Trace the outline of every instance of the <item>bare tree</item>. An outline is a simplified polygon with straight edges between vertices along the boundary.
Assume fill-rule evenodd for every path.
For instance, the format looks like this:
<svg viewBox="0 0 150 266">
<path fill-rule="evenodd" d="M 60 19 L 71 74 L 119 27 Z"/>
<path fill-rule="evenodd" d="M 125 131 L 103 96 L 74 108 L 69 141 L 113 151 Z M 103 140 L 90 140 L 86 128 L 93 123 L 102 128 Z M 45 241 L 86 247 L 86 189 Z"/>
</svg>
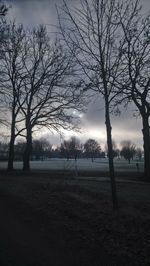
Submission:
<svg viewBox="0 0 150 266">
<path fill-rule="evenodd" d="M 18 104 L 18 100 L 20 96 L 21 90 L 23 84 L 23 80 L 25 75 L 24 62 L 26 55 L 25 43 L 26 35 L 22 25 L 18 26 L 14 23 L 10 23 L 7 27 L 7 38 L 3 42 L 1 46 L 1 55 L 0 68 L 1 66 L 0 75 L 0 83 L 1 91 L 3 95 L 3 99 L 6 103 L 6 107 L 7 107 L 9 111 L 7 111 L 8 117 L 10 117 L 10 125 L 11 129 L 9 149 L 8 166 L 8 170 L 13 170 L 14 150 L 14 143 L 16 138 L 23 130 L 22 125 L 19 130 L 19 123 L 17 124 L 18 121 L 22 122 L 22 119 L 20 117 L 20 107 Z"/>
<path fill-rule="evenodd" d="M 70 158 L 70 142 L 66 140 L 65 140 L 61 143 L 60 150 L 62 156 L 67 158 L 68 161 Z"/>
<path fill-rule="evenodd" d="M 89 81 L 87 88 L 91 89 L 103 97 L 105 106 L 105 120 L 107 137 L 107 141 L 109 153 L 109 166 L 111 181 L 112 196 L 114 209 L 118 207 L 117 199 L 113 159 L 112 136 L 112 128 L 110 119 L 110 115 L 115 97 L 120 92 L 116 90 L 114 82 L 118 77 L 120 73 L 120 66 L 122 62 L 122 58 L 119 52 L 122 46 L 122 35 L 120 34 L 121 26 L 118 20 L 117 13 L 119 9 L 121 12 L 126 1 L 110 0 L 80 0 L 80 5 L 76 8 L 70 10 L 65 1 L 63 7 L 58 10 L 59 26 L 61 30 L 61 33 L 67 45 L 79 64 L 82 75 L 84 74 L 86 81 Z"/>
<path fill-rule="evenodd" d="M 126 141 L 122 141 L 121 144 L 122 148 L 120 154 L 122 156 L 130 163 L 131 159 L 133 159 L 133 158 L 136 153 L 136 147 L 132 142 L 127 140 L 128 141 L 124 140 Z"/>
<path fill-rule="evenodd" d="M 4 19 L 2 18 L 6 16 L 8 9 L 5 4 L 2 4 L 1 0 L 0 3 L 0 46 L 3 41 L 5 35 L 6 23 Z"/>
<path fill-rule="evenodd" d="M 100 155 L 101 151 L 101 148 L 97 141 L 93 139 L 89 139 L 85 142 L 84 146 L 84 150 L 86 154 L 86 155 L 91 157 L 92 161 L 93 162 L 96 155 Z"/>
<path fill-rule="evenodd" d="M 3 17 L 5 17 L 5 14 L 6 16 L 8 10 L 6 6 L 7 5 L 2 4 L 2 1 L 0 1 L 0 61 L 2 56 L 1 51 L 1 46 L 6 38 L 7 25 L 6 22 Z M 2 113 L 2 109 L 4 108 L 1 108 L 3 105 L 3 93 L 0 88 L 0 103 L 1 115 Z M 5 120 L 3 115 L 2 114 L 0 117 L 0 122 L 1 124 L 5 124 Z"/>
<path fill-rule="evenodd" d="M 68 55 L 58 40 L 54 42 L 50 42 L 45 27 L 41 26 L 33 31 L 29 37 L 28 56 L 24 61 L 27 76 L 24 82 L 24 86 L 21 94 L 18 100 L 22 115 L 25 119 L 26 137 L 26 146 L 23 157 L 23 170 L 30 170 L 30 157 L 32 150 L 32 135 L 35 130 L 39 130 L 44 127 L 59 132 L 61 128 L 69 130 L 73 129 L 77 127 L 78 113 L 82 110 L 83 104 L 83 92 L 81 87 L 82 83 L 78 81 L 77 77 L 75 82 L 76 71 L 73 57 Z"/>
<path fill-rule="evenodd" d="M 61 148 L 60 146 L 61 152 L 61 154 L 66 156 L 68 161 L 70 157 L 73 157 L 76 161 L 77 159 L 81 153 L 82 147 L 78 138 L 74 136 L 73 136 L 68 140 L 64 140 L 63 144 L 62 142 L 61 144 Z"/>
<path fill-rule="evenodd" d="M 17 160 L 22 161 L 23 154 L 25 147 L 25 141 L 21 139 L 17 140 L 17 141 L 14 146 L 14 160 Z"/>
<path fill-rule="evenodd" d="M 150 113 L 150 16 L 146 17 L 142 16 L 140 11 L 141 9 L 140 2 L 141 1 L 137 0 L 135 5 L 128 4 L 124 12 L 124 16 L 118 11 L 118 16 L 120 19 L 124 36 L 124 44 L 120 52 L 123 59 L 123 65 L 124 70 L 120 78 L 120 85 L 118 81 L 118 83 L 122 88 L 123 94 L 124 92 L 123 99 L 128 103 L 133 101 L 142 119 L 143 129 L 142 128 L 144 147 L 144 172 L 145 178 L 149 179 L 150 175 L 150 127 L 149 123 Z"/>
<path fill-rule="evenodd" d="M 49 157 L 51 155 L 52 147 L 52 146 L 49 141 L 45 138 L 40 138 L 38 139 L 34 139 L 33 142 L 33 146 L 32 155 L 35 156 L 36 161 L 37 160 L 41 159 L 43 160 L 45 158 Z"/>
<path fill-rule="evenodd" d="M 0 141 L 0 160 L 3 161 L 7 160 L 8 158 L 8 144 L 6 142 L 2 141 Z"/>
<path fill-rule="evenodd" d="M 136 151 L 136 156 L 138 157 L 139 161 L 141 161 L 143 153 L 142 149 L 141 148 L 137 148 Z"/>
</svg>

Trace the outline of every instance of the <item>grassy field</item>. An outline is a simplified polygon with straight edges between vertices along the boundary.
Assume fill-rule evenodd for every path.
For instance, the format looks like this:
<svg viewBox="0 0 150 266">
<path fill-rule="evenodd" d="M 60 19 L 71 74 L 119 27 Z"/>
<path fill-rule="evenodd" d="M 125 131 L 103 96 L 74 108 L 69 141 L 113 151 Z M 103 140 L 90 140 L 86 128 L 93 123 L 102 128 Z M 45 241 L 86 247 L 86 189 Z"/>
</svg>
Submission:
<svg viewBox="0 0 150 266">
<path fill-rule="evenodd" d="M 3 211 L 5 215 L 1 212 L 2 217 L 0 227 L 5 234 L 1 236 L 0 265 L 12 265 L 16 266 L 35 265 L 52 265 L 56 266 L 61 265 L 75 266 L 82 265 L 91 266 L 107 265 L 111 266 L 133 265 L 146 266 L 150 265 L 150 183 L 121 180 L 117 182 L 117 187 L 119 203 L 119 209 L 116 213 L 112 211 L 110 187 L 110 183 L 108 179 L 77 178 L 67 175 L 66 176 L 56 172 L 32 172 L 28 174 L 20 172 L 8 173 L 2 171 L 0 181 L 0 204 Z M 7 221 L 5 217 L 10 217 Z M 17 225 L 16 229 L 14 225 Z"/>
<path fill-rule="evenodd" d="M 107 158 L 95 159 L 93 163 L 90 159 L 79 159 L 75 162 L 74 158 L 69 160 L 63 159 L 56 159 L 52 158 L 48 160 L 38 161 L 32 161 L 30 162 L 32 171 L 33 170 L 52 170 L 70 171 L 74 172 L 77 167 L 77 170 L 82 172 L 86 171 L 91 172 L 108 172 L 109 168 L 108 167 L 108 160 Z M 119 159 L 114 159 L 114 161 L 115 171 L 119 173 L 122 172 L 133 172 L 142 173 L 143 171 L 143 161 L 133 160 L 130 164 L 126 161 L 122 159 L 118 160 Z M 22 169 L 22 162 L 14 162 L 14 168 L 17 169 Z M 7 167 L 7 162 L 0 162 L 0 169 L 6 169 Z M 139 169 L 137 169 L 136 164 L 137 162 L 139 165 Z"/>
</svg>

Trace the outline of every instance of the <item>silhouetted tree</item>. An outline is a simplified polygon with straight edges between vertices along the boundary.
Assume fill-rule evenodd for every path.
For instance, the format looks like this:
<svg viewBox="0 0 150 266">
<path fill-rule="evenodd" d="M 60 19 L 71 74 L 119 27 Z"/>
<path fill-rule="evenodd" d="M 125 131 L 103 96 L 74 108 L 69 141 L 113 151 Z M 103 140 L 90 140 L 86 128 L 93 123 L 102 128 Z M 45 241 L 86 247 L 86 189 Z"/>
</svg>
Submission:
<svg viewBox="0 0 150 266">
<path fill-rule="evenodd" d="M 114 168 L 113 158 L 112 135 L 112 128 L 110 118 L 110 114 L 113 110 L 115 97 L 120 93 L 115 86 L 115 80 L 120 76 L 120 67 L 122 64 L 122 58 L 120 55 L 120 50 L 123 44 L 122 41 L 121 24 L 118 18 L 118 9 L 123 17 L 124 17 L 124 10 L 126 7 L 128 1 L 110 0 L 96 0 L 92 1 L 88 0 L 79 0 L 80 4 L 77 8 L 69 9 L 69 7 L 65 1 L 61 9 L 58 9 L 59 24 L 62 36 L 70 51 L 76 59 L 83 77 L 83 75 L 88 83 L 86 90 L 90 89 L 98 93 L 103 97 L 105 106 L 105 119 L 107 138 L 107 143 L 109 152 L 109 166 L 111 182 L 113 205 L 114 209 L 118 207 L 117 199 Z"/>
<path fill-rule="evenodd" d="M 79 139 L 74 136 L 73 136 L 68 140 L 64 140 L 64 141 L 61 145 L 61 154 L 66 156 L 68 160 L 70 157 L 74 157 L 74 158 L 76 161 L 81 152 L 81 148 L 83 147 L 81 147 Z"/>
<path fill-rule="evenodd" d="M 51 150 L 51 156 L 50 157 L 52 157 L 52 158 L 61 158 L 62 157 L 62 153 L 61 153 L 61 147 L 52 148 L 52 150 Z M 49 156 L 48 156 L 49 157 Z"/>
<path fill-rule="evenodd" d="M 132 143 L 130 142 L 132 141 L 122 141 L 121 144 L 122 148 L 120 154 L 122 156 L 130 163 L 131 159 L 133 159 L 133 158 L 136 153 L 136 149 L 134 144 Z"/>
<path fill-rule="evenodd" d="M 8 143 L 7 143 L 0 141 L 0 159 L 1 161 L 9 159 L 8 158 L 8 150 L 9 146 Z"/>
<path fill-rule="evenodd" d="M 36 160 L 42 159 L 42 160 L 47 157 L 51 157 L 50 156 L 52 150 L 52 146 L 49 141 L 44 138 L 39 138 L 41 139 L 37 139 L 33 140 L 33 143 L 32 156 L 35 156 Z"/>
<path fill-rule="evenodd" d="M 99 155 L 100 155 L 101 151 L 101 148 L 97 141 L 93 139 L 89 139 L 85 142 L 84 146 L 84 150 L 87 156 L 87 157 L 91 157 L 93 163 L 95 157 Z"/>
<path fill-rule="evenodd" d="M 139 160 L 140 161 L 141 161 L 143 153 L 141 148 L 137 148 L 136 150 L 136 154 Z"/>
<path fill-rule="evenodd" d="M 143 135 L 144 151 L 144 175 L 148 180 L 150 176 L 150 123 L 149 125 L 150 117 L 150 57 L 149 59 L 150 51 L 150 16 L 146 17 L 141 14 L 140 10 L 141 10 L 140 2 L 141 1 L 137 0 L 135 5 L 128 3 L 124 12 L 124 17 L 119 11 L 118 14 L 122 27 L 123 32 L 124 44 L 120 51 L 120 55 L 123 59 L 123 65 L 122 63 L 123 71 L 120 77 L 120 85 L 118 81 L 119 91 L 122 86 L 123 95 L 123 99 L 126 103 L 133 102 L 135 105 L 142 119 L 143 128 L 142 131 Z"/>
<path fill-rule="evenodd" d="M 28 56 L 24 61 L 27 76 L 24 81 L 24 85 L 22 89 L 22 92 L 18 100 L 22 115 L 25 119 L 26 137 L 26 146 L 23 157 L 23 170 L 30 170 L 30 158 L 32 151 L 32 135 L 34 130 L 39 130 L 44 127 L 59 132 L 61 128 L 70 130 L 78 127 L 79 117 L 78 113 L 83 109 L 84 104 L 83 102 L 82 83 L 78 81 L 77 76 L 75 79 L 75 70 L 76 72 L 73 56 L 68 55 L 66 50 L 62 46 L 58 40 L 51 43 L 45 27 L 41 26 L 39 28 L 34 30 L 29 37 L 28 44 Z M 77 115 L 75 115 L 74 110 L 76 110 Z"/>
<path fill-rule="evenodd" d="M 4 18 L 7 13 L 8 9 L 6 5 L 1 2 L 3 1 L 0 1 L 0 62 L 3 55 L 2 49 L 2 45 L 4 41 L 5 39 L 6 41 L 7 35 L 7 24 Z M 0 112 L 1 110 L 0 119 L 0 123 L 4 125 L 6 125 L 6 119 L 4 117 L 3 112 L 4 94 L 0 85 Z M 2 75 L 0 70 L 0 77 L 1 79 L 1 75 Z"/>
<path fill-rule="evenodd" d="M 18 100 L 20 96 L 24 80 L 25 73 L 24 62 L 27 52 L 26 48 L 25 50 L 26 35 L 22 25 L 17 27 L 15 23 L 11 23 L 7 28 L 7 38 L 3 42 L 1 46 L 1 56 L 0 65 L 1 69 L 0 74 L 0 83 L 1 91 L 3 94 L 5 99 L 6 105 L 9 110 L 8 114 L 11 118 L 10 125 L 11 129 L 9 149 L 8 166 L 8 170 L 13 170 L 14 150 L 14 145 L 16 137 L 23 131 L 22 124 L 23 119 L 20 116 L 20 107 L 18 103 Z M 21 125 L 21 128 L 19 128 L 19 121 Z"/>
<path fill-rule="evenodd" d="M 17 142 L 14 146 L 14 159 L 17 160 L 22 160 L 25 147 L 25 141 L 20 140 L 18 141 Z"/>
<path fill-rule="evenodd" d="M 62 142 L 60 148 L 61 154 L 62 156 L 67 158 L 69 161 L 70 155 L 70 142 L 66 140 L 64 140 L 63 143 Z"/>
</svg>

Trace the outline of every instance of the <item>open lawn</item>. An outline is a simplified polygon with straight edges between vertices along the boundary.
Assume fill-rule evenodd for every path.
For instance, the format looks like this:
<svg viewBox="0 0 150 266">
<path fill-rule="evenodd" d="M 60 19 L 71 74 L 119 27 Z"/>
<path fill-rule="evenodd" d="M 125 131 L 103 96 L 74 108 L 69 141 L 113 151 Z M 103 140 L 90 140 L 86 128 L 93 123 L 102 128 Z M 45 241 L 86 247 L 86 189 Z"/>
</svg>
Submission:
<svg viewBox="0 0 150 266">
<path fill-rule="evenodd" d="M 107 158 L 103 159 L 104 158 L 99 159 L 95 159 L 93 163 L 90 159 L 78 159 L 76 163 L 74 159 L 67 160 L 65 159 L 56 159 L 52 158 L 52 159 L 40 161 L 32 161 L 30 162 L 32 171 L 33 170 L 60 170 L 67 171 L 65 170 L 74 171 L 76 166 L 78 171 L 101 171 L 108 172 L 108 160 Z M 118 172 L 143 172 L 143 161 L 133 160 L 130 164 L 126 161 L 122 159 L 116 159 L 114 160 L 115 170 Z M 14 164 L 14 168 L 17 169 L 22 169 L 22 162 L 15 162 Z M 7 162 L 0 162 L 0 169 L 6 169 L 7 167 Z M 139 165 L 139 169 L 137 169 L 136 165 L 137 161 Z"/>
<path fill-rule="evenodd" d="M 0 209 L 1 213 L 0 226 L 1 235 L 0 242 L 0 265 L 27 266 L 35 265 L 44 266 L 64 266 L 96 266 L 105 265 L 114 266 L 133 265 L 146 266 L 150 265 L 150 184 L 139 182 L 123 180 L 117 182 L 117 187 L 119 202 L 119 209 L 116 213 L 112 211 L 110 187 L 109 181 L 105 179 L 77 178 L 68 175 L 66 176 L 57 173 L 39 172 L 23 173 L 19 171 L 14 173 L 8 173 L 1 170 L 0 185 Z"/>
</svg>

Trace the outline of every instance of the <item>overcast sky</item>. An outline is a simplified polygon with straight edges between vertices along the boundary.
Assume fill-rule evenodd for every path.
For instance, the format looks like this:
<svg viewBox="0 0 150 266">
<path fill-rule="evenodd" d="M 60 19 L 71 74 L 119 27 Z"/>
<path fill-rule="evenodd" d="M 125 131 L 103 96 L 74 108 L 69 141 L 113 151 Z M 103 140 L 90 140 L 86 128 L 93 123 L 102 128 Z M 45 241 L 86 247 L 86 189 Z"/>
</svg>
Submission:
<svg viewBox="0 0 150 266">
<path fill-rule="evenodd" d="M 50 32 L 54 29 L 49 25 L 57 23 L 57 17 L 55 8 L 55 4 L 60 5 L 62 1 L 60 0 L 8 0 L 6 1 L 11 7 L 9 11 L 9 16 L 12 20 L 15 18 L 17 22 L 22 23 L 29 27 L 36 26 L 40 24 L 46 24 L 49 32 Z M 83 141 L 88 138 L 94 138 L 98 140 L 101 144 L 106 142 L 106 133 L 104 119 L 103 101 L 99 98 L 94 99 L 89 106 L 87 113 L 83 115 L 82 122 L 83 131 L 79 138 Z M 122 140 L 129 139 L 133 141 L 138 146 L 142 146 L 142 135 L 141 131 L 142 127 L 140 118 L 133 117 L 132 111 L 135 109 L 133 105 L 126 111 L 123 110 L 121 116 L 117 117 L 112 117 L 112 124 L 113 130 L 112 132 L 113 138 L 116 142 L 120 142 Z M 143 4 L 144 12 L 150 11 L 150 0 L 142 0 L 141 3 Z M 60 142 L 60 138 L 55 135 L 52 136 L 52 141 L 56 144 Z M 67 0 L 70 5 L 76 5 L 78 0 Z M 70 132 L 68 135 L 69 136 L 74 134 Z"/>
</svg>

